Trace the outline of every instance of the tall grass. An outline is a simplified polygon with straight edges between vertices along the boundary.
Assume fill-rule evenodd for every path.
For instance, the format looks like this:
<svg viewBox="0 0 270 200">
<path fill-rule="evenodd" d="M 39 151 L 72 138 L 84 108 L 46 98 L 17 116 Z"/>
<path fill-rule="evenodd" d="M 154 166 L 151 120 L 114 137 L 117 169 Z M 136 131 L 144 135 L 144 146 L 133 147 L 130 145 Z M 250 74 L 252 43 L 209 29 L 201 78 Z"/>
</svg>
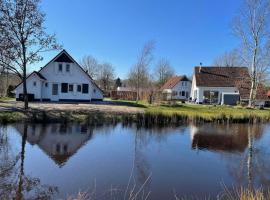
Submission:
<svg viewBox="0 0 270 200">
<path fill-rule="evenodd" d="M 235 188 L 231 191 L 225 188 L 225 190 L 223 194 L 220 199 L 223 200 L 269 200 L 270 198 L 270 190 L 266 190 L 266 191 L 260 188 L 261 189 L 255 189 L 255 190 L 247 188 L 244 188 L 242 187 L 238 189 Z"/>
<path fill-rule="evenodd" d="M 188 196 L 180 197 L 175 194 L 169 199 L 182 200 L 210 200 L 214 199 L 219 200 L 269 200 L 270 198 L 270 190 L 264 191 L 261 189 L 253 190 L 246 188 L 240 188 L 238 189 L 234 189 L 230 191 L 226 189 L 225 190 L 221 195 L 219 195 L 215 198 L 208 197 L 204 197 Z M 138 199 L 143 200 L 151 199 L 150 192 L 146 193 L 146 195 L 138 197 L 138 193 L 134 193 L 131 189 L 130 194 L 130 195 L 126 197 L 122 195 L 123 196 L 119 196 L 115 197 L 112 193 L 109 199 L 117 199 L 130 200 L 134 200 Z M 87 193 L 89 192 L 79 192 L 77 195 L 68 197 L 67 200 L 98 200 L 99 198 L 97 197 L 95 192 Z M 116 189 L 113 190 L 117 191 Z"/>
</svg>

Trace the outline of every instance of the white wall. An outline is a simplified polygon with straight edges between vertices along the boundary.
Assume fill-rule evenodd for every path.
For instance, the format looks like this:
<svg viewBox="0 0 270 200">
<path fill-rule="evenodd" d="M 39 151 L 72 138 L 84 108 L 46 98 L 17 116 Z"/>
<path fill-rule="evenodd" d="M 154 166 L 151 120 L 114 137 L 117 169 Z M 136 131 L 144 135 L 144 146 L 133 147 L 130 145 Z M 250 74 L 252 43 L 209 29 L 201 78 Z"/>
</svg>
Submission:
<svg viewBox="0 0 270 200">
<path fill-rule="evenodd" d="M 27 83 L 27 93 L 30 94 L 34 94 L 35 98 L 36 99 L 40 99 L 41 97 L 41 88 L 42 82 L 40 78 L 34 73 L 29 77 L 28 77 L 27 81 L 26 85 Z M 23 84 L 21 84 L 15 89 L 16 97 L 17 98 L 19 98 L 19 94 L 23 94 Z M 36 82 L 36 86 L 34 86 L 34 82 Z"/>
<path fill-rule="evenodd" d="M 196 103 L 203 103 L 204 97 L 203 99 L 203 95 L 204 91 L 208 90 L 209 91 L 218 91 L 219 93 L 219 104 L 221 101 L 221 93 L 237 93 L 239 92 L 237 88 L 235 87 L 195 87 L 197 92 L 197 98 Z"/>
<path fill-rule="evenodd" d="M 47 66 L 45 67 L 39 72 L 47 79 L 48 87 L 43 87 L 43 98 L 47 99 L 45 98 L 51 99 L 52 97 L 52 84 L 58 84 L 58 96 L 54 96 L 55 100 L 60 99 L 67 99 L 90 100 L 91 98 L 91 94 L 93 90 L 93 85 L 90 81 L 87 75 L 74 63 L 61 63 L 63 68 L 62 67 L 62 72 L 59 72 L 58 67 L 59 63 L 57 62 L 52 62 Z M 73 84 L 73 92 L 62 93 L 61 90 L 61 83 L 66 83 Z M 89 84 L 89 92 L 87 93 L 77 92 L 77 85 L 81 84 L 79 85 L 85 84 Z M 66 72 L 66 65 L 69 64 L 70 66 L 70 72 Z"/>
<path fill-rule="evenodd" d="M 103 99 L 103 93 L 99 88 L 98 89 L 96 85 L 92 84 L 92 89 L 93 89 L 91 97 L 93 98 L 91 99 L 100 99 L 98 100 Z"/>
<path fill-rule="evenodd" d="M 192 81 L 191 92 L 190 96 L 193 101 L 194 101 L 195 98 L 197 98 L 195 93 L 197 93 L 196 80 L 195 75 L 193 75 Z"/>
<path fill-rule="evenodd" d="M 163 90 L 163 93 L 167 93 L 167 100 L 175 99 L 180 100 L 188 100 L 190 96 L 191 88 L 191 82 L 189 81 L 182 81 L 178 82 L 172 89 L 167 89 Z M 181 92 L 184 91 L 185 91 L 186 94 L 188 91 L 188 97 L 184 96 L 182 96 Z M 170 96 L 174 93 L 172 92 L 176 92 L 178 94 L 174 96 Z M 187 83 L 183 85 L 182 84 L 183 82 Z"/>
</svg>

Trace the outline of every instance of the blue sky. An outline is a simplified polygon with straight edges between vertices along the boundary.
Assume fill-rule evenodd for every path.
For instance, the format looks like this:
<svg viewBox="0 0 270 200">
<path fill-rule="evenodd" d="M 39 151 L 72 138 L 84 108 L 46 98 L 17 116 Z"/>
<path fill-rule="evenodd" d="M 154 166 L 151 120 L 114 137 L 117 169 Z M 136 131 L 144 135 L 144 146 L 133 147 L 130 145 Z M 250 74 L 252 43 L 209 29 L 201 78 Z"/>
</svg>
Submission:
<svg viewBox="0 0 270 200">
<path fill-rule="evenodd" d="M 41 7 L 46 14 L 46 26 L 49 33 L 56 33 L 58 40 L 63 46 L 76 60 L 80 60 L 83 56 L 89 54 L 95 57 L 100 61 L 106 61 L 111 63 L 115 68 L 116 75 L 122 78 L 125 78 L 131 66 L 135 63 L 140 50 L 147 41 L 152 40 L 156 42 L 153 65 L 161 58 L 168 59 L 178 75 L 183 74 L 192 75 L 193 67 L 201 62 L 205 65 L 211 65 L 216 57 L 226 51 L 236 47 L 238 45 L 238 41 L 233 35 L 230 28 L 231 23 L 241 4 L 241 0 L 133 0 L 43 0 Z M 48 62 L 57 52 L 44 53 L 44 60 L 33 68 L 37 69 Z"/>
</svg>

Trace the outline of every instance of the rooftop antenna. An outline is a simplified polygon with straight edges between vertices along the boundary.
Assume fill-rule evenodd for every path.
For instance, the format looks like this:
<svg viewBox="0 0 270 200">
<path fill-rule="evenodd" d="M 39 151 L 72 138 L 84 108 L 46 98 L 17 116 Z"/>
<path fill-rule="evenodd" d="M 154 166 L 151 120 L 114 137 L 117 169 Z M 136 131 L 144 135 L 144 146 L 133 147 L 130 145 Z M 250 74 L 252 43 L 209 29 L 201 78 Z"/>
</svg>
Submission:
<svg viewBox="0 0 270 200">
<path fill-rule="evenodd" d="M 202 62 L 200 62 L 199 73 L 201 72 L 202 66 Z"/>
</svg>

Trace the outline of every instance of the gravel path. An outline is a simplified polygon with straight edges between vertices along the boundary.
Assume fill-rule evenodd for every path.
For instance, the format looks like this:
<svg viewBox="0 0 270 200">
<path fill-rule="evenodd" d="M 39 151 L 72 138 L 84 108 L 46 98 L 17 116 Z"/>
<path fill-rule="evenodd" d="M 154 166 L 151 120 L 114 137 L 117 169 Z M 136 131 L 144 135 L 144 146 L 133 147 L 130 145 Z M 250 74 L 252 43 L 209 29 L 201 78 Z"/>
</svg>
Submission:
<svg viewBox="0 0 270 200">
<path fill-rule="evenodd" d="M 120 105 L 114 102 L 106 101 L 102 102 L 90 103 L 67 103 L 37 102 L 33 102 L 29 103 L 29 107 L 30 109 L 46 111 L 74 111 L 81 112 L 79 111 L 85 112 L 89 111 L 90 112 L 94 112 L 115 113 L 131 113 L 129 114 L 137 113 L 141 113 L 145 111 L 142 108 L 134 107 L 126 105 Z M 23 109 L 23 104 L 22 102 L 10 101 L 0 101 L 0 112 L 11 111 L 22 111 Z"/>
</svg>

